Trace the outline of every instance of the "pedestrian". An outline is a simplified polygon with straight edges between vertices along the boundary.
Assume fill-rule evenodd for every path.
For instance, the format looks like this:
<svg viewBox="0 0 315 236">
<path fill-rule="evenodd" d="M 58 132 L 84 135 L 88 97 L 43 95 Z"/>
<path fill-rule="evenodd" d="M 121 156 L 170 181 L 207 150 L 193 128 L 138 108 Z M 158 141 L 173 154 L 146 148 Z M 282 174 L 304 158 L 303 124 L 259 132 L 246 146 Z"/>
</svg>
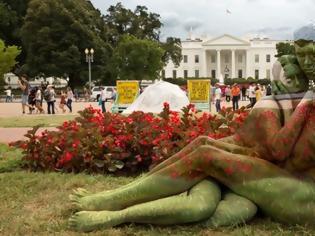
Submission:
<svg viewBox="0 0 315 236">
<path fill-rule="evenodd" d="M 101 100 L 101 104 L 102 112 L 105 113 L 106 111 L 105 103 L 107 99 L 106 91 L 105 91 L 104 87 L 99 88 L 101 89 L 100 100 Z"/>
<path fill-rule="evenodd" d="M 12 92 L 11 87 L 9 87 L 5 90 L 6 96 L 6 101 L 5 99 L 6 103 L 14 101 L 12 99 Z"/>
<path fill-rule="evenodd" d="M 240 89 L 236 83 L 234 83 L 231 90 L 232 98 L 233 109 L 234 111 L 238 109 L 239 109 L 239 104 L 238 104 L 240 96 L 241 91 L 240 90 Z"/>
<path fill-rule="evenodd" d="M 247 88 L 243 85 L 241 90 L 242 92 L 242 101 L 246 101 L 246 96 Z"/>
<path fill-rule="evenodd" d="M 266 96 L 268 96 L 272 95 L 272 89 L 270 84 L 268 84 L 266 88 Z"/>
<path fill-rule="evenodd" d="M 36 91 L 35 98 L 35 105 L 37 109 L 40 113 L 44 113 L 44 109 L 42 107 L 42 93 L 41 88 L 37 87 L 35 87 Z"/>
<path fill-rule="evenodd" d="M 231 96 L 231 89 L 229 84 L 225 89 L 225 94 L 226 102 L 230 102 Z"/>
<path fill-rule="evenodd" d="M 222 94 L 221 90 L 220 85 L 221 84 L 217 83 L 215 85 L 214 97 L 216 110 L 218 113 L 221 109 L 221 102 Z"/>
<path fill-rule="evenodd" d="M 48 114 L 55 114 L 55 93 L 52 87 L 52 85 L 48 85 L 44 93 L 44 99 L 46 100 L 47 104 L 47 108 Z"/>
<path fill-rule="evenodd" d="M 79 96 L 78 89 L 74 89 L 73 93 L 74 91 L 74 97 L 76 103 L 79 99 Z"/>
<path fill-rule="evenodd" d="M 257 102 L 261 99 L 262 95 L 262 93 L 261 89 L 259 85 L 257 85 L 255 89 L 255 93 L 256 101 Z"/>
<path fill-rule="evenodd" d="M 21 97 L 22 109 L 22 113 L 25 114 L 25 107 L 28 107 L 31 112 L 33 108 L 28 104 L 28 100 L 29 92 L 30 85 L 29 84 L 27 75 L 23 74 L 24 75 L 19 76 L 18 83 L 22 92 Z"/>
<path fill-rule="evenodd" d="M 72 113 L 72 103 L 74 95 L 73 94 L 71 87 L 67 87 L 67 98 L 66 105 L 69 109 L 70 113 Z"/>
<path fill-rule="evenodd" d="M 31 110 L 29 111 L 30 113 L 31 114 L 34 109 L 35 111 L 36 103 L 36 97 L 37 87 L 33 87 L 32 89 L 31 87 L 28 98 L 28 104 L 32 107 L 28 109 Z"/>
<path fill-rule="evenodd" d="M 66 111 L 67 110 L 63 107 L 66 105 L 66 95 L 64 91 L 61 91 L 61 94 L 59 107 L 62 111 L 64 114 Z"/>
<path fill-rule="evenodd" d="M 250 103 L 250 107 L 254 107 L 254 106 L 256 102 L 256 92 L 255 94 L 256 85 L 255 83 L 251 83 L 248 90 Z"/>
</svg>

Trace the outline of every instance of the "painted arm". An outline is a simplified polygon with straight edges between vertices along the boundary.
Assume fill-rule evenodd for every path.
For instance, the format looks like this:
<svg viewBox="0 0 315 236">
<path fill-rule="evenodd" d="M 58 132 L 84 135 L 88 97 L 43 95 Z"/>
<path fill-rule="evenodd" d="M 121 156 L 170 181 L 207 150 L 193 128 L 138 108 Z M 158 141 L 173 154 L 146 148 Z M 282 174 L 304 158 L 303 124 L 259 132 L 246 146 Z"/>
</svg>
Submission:
<svg viewBox="0 0 315 236">
<path fill-rule="evenodd" d="M 283 126 L 281 121 L 284 116 L 280 113 L 290 112 L 291 108 L 290 109 L 291 99 L 287 100 L 288 107 L 279 107 L 279 104 L 274 100 L 262 100 L 258 103 L 256 105 L 248 117 L 243 126 L 237 133 L 230 138 L 226 140 L 228 142 L 241 143 L 246 146 L 254 147 L 263 159 L 282 161 L 290 155 L 308 117 L 309 112 L 312 108 L 313 98 L 313 92 L 308 92 L 301 101 L 293 112 L 289 119 L 288 119 Z"/>
</svg>

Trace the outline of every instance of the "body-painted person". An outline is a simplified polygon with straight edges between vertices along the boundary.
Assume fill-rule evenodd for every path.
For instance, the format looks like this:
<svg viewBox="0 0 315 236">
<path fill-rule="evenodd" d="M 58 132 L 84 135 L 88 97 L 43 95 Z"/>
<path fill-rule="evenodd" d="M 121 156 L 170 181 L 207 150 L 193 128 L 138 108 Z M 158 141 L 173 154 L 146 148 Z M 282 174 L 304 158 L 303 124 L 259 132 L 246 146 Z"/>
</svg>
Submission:
<svg viewBox="0 0 315 236">
<path fill-rule="evenodd" d="M 314 38 L 306 38 L 295 42 L 296 56 L 284 56 L 274 65 L 273 72 L 274 78 L 273 87 L 274 95 L 263 98 L 256 104 L 242 127 L 233 136 L 218 140 L 213 139 L 203 136 L 197 138 L 179 152 L 157 166 L 148 173 L 129 184 L 116 189 L 89 195 L 85 190 L 79 189 L 69 197 L 80 211 L 74 214 L 70 219 L 70 226 L 79 231 L 88 231 L 115 226 L 127 222 L 159 224 L 165 225 L 203 221 L 206 226 L 212 227 L 236 224 L 247 221 L 254 216 L 258 207 L 268 216 L 278 221 L 293 224 L 305 224 L 314 225 L 315 207 L 315 185 L 312 179 L 315 166 L 315 118 L 315 111 L 313 107 L 314 94 L 312 90 L 308 90 L 308 80 L 315 80 L 315 73 L 314 69 L 315 61 Z M 222 189 L 217 183 L 223 184 L 226 188 Z"/>
</svg>

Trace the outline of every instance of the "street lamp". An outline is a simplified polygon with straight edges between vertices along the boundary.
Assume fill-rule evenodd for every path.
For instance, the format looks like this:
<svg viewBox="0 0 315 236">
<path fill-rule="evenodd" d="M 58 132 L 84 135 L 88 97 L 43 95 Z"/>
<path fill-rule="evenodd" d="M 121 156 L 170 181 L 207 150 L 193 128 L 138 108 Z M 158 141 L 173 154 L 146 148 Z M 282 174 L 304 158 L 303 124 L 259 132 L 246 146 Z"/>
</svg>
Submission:
<svg viewBox="0 0 315 236">
<path fill-rule="evenodd" d="M 85 49 L 86 59 L 87 64 L 88 62 L 89 76 L 89 89 L 91 92 L 91 63 L 95 62 L 94 61 L 94 50 L 92 47 L 90 50 L 87 48 Z"/>
</svg>

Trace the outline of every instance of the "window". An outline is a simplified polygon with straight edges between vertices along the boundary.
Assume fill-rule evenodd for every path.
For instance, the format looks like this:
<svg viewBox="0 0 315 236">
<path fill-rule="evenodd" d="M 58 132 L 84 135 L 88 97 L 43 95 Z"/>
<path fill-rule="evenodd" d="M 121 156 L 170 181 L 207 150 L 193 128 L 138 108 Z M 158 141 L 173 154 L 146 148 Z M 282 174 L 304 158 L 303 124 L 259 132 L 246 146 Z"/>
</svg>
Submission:
<svg viewBox="0 0 315 236">
<path fill-rule="evenodd" d="M 259 79 L 259 70 L 255 70 L 255 79 Z"/>
<path fill-rule="evenodd" d="M 216 62 L 216 58 L 215 55 L 211 55 L 211 63 L 215 63 Z"/>
<path fill-rule="evenodd" d="M 243 78 L 243 74 L 241 69 L 239 69 L 238 72 L 238 78 Z"/>
<path fill-rule="evenodd" d="M 164 80 L 165 76 L 165 70 L 162 70 L 162 77 Z"/>
<path fill-rule="evenodd" d="M 184 70 L 184 78 L 187 78 L 188 76 L 188 70 Z"/>
<path fill-rule="evenodd" d="M 243 55 L 239 54 L 238 57 L 238 63 L 242 63 L 243 61 Z"/>
<path fill-rule="evenodd" d="M 259 63 L 259 55 L 257 53 L 255 56 L 255 62 L 258 63 Z"/>
<path fill-rule="evenodd" d="M 173 70 L 173 78 L 176 79 L 177 75 L 177 71 L 175 70 Z"/>
<path fill-rule="evenodd" d="M 183 57 L 183 62 L 186 63 L 188 62 L 188 57 L 189 56 L 185 55 Z"/>
<path fill-rule="evenodd" d="M 266 62 L 268 62 L 268 64 L 271 60 L 270 54 L 267 54 L 266 57 Z"/>
<path fill-rule="evenodd" d="M 225 63 L 229 63 L 229 55 L 226 54 L 224 58 L 225 58 Z"/>
<path fill-rule="evenodd" d="M 212 78 L 216 78 L 216 70 L 211 70 L 211 76 Z"/>
<path fill-rule="evenodd" d="M 195 63 L 199 63 L 199 55 L 195 55 Z"/>
<path fill-rule="evenodd" d="M 270 74 L 271 76 L 270 69 L 267 69 L 266 72 L 266 78 L 269 79 L 270 79 Z"/>
<path fill-rule="evenodd" d="M 195 78 L 199 78 L 199 70 L 195 70 Z"/>
</svg>

